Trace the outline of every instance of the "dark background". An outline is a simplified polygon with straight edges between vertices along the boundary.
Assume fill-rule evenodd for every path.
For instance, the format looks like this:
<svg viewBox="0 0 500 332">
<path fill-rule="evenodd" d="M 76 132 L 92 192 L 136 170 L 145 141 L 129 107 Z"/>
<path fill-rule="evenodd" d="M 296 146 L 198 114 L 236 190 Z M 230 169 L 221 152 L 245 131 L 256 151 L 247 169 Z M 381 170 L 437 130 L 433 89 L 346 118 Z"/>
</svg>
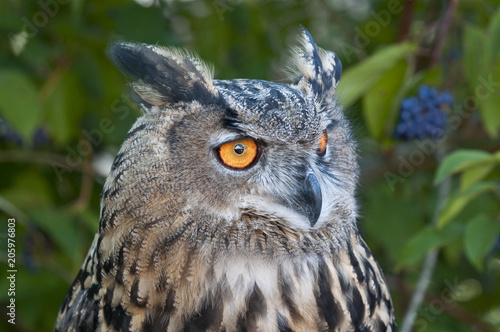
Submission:
<svg viewBox="0 0 500 332">
<path fill-rule="evenodd" d="M 142 113 L 127 97 L 125 77 L 107 60 L 104 51 L 110 41 L 125 40 L 188 48 L 215 66 L 215 78 L 255 78 L 285 82 L 288 47 L 295 42 L 301 24 L 308 29 L 320 47 L 337 52 L 344 68 L 337 95 L 353 125 L 358 142 L 362 169 L 359 197 L 361 232 L 384 270 L 391 289 L 400 327 L 423 269 L 431 274 L 415 323 L 414 331 L 491 331 L 500 330 L 500 198 L 499 194 L 500 62 L 500 20 L 499 1 L 466 0 L 460 1 L 357 1 L 337 0 L 290 1 L 253 1 L 231 0 L 190 1 L 49 0 L 31 1 L 4 0 L 0 2 L 0 278 L 0 330 L 5 331 L 51 331 L 59 307 L 84 258 L 98 225 L 100 191 L 112 160 L 132 123 Z M 417 94 L 422 84 L 453 94 L 454 105 L 441 108 L 449 117 L 443 138 L 403 141 L 393 139 L 402 100 Z M 8 324 L 8 240 L 7 219 L 16 218 L 16 325 Z M 437 254 L 437 263 L 432 265 L 432 256 Z"/>
</svg>

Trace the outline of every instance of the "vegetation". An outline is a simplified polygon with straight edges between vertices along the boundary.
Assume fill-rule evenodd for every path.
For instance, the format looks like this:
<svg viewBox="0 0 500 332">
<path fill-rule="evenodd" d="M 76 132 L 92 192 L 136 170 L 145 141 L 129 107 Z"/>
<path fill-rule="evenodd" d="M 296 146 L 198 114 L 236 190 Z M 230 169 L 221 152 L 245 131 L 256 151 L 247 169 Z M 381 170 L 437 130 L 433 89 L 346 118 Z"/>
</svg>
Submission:
<svg viewBox="0 0 500 332">
<path fill-rule="evenodd" d="M 392 291 L 400 328 L 406 332 L 413 323 L 415 331 L 494 331 L 500 329 L 500 16 L 500 0 L 403 1 L 399 0 L 349 1 L 345 0 L 281 1 L 209 0 L 203 1 L 47 0 L 33 1 L 7 0 L 0 3 L 0 73 L 0 305 L 2 331 L 51 331 L 61 302 L 85 256 L 98 225 L 100 193 L 109 164 L 140 111 L 127 97 L 125 77 L 107 60 L 104 51 L 109 41 L 122 40 L 187 47 L 215 65 L 217 78 L 254 78 L 285 81 L 286 49 L 293 43 L 301 25 L 307 28 L 321 47 L 337 52 L 345 68 L 336 94 L 352 122 L 358 140 L 362 173 L 359 194 L 362 233 L 383 268 Z M 403 116 L 401 109 L 412 108 L 411 96 L 419 96 L 418 103 L 431 102 L 433 92 L 452 96 L 433 108 L 437 118 L 446 118 L 446 124 L 435 124 L 443 130 L 439 135 L 418 135 L 396 131 Z M 9 218 L 15 218 L 15 296 L 9 296 L 8 261 Z M 8 323 L 10 299 L 15 298 L 16 325 Z M 415 112 L 426 115 L 425 105 Z"/>
</svg>

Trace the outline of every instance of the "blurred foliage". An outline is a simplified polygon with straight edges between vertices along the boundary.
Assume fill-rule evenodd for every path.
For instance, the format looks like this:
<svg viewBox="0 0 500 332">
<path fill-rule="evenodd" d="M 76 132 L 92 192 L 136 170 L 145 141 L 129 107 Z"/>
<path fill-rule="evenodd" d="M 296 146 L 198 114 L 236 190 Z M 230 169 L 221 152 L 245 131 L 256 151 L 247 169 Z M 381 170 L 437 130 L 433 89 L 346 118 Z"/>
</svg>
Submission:
<svg viewBox="0 0 500 332">
<path fill-rule="evenodd" d="M 103 51 L 112 40 L 136 41 L 189 48 L 216 66 L 216 78 L 254 78 L 287 81 L 284 73 L 288 46 L 294 43 L 300 23 L 308 29 L 321 47 L 337 52 L 345 69 L 336 94 L 352 121 L 359 143 L 362 177 L 359 191 L 362 233 L 384 270 L 393 294 L 398 321 L 402 319 L 420 274 L 423 259 L 431 249 L 441 251 L 414 328 L 420 331 L 492 331 L 500 329 L 500 206 L 499 202 L 500 148 L 500 1 L 462 0 L 447 24 L 452 1 L 414 1 L 411 7 L 408 2 L 395 0 L 353 1 L 341 0 L 281 1 L 208 0 L 204 1 L 46 0 L 36 1 L 7 0 L 0 2 L 0 52 L 0 250 L 0 275 L 7 271 L 7 218 L 16 218 L 16 326 L 6 322 L 8 280 L 0 278 L 1 331 L 51 331 L 60 304 L 86 254 L 98 225 L 100 193 L 110 162 L 140 111 L 127 97 L 124 77 L 110 64 Z M 416 92 L 421 83 L 452 92 L 456 102 L 448 113 L 448 128 L 443 139 L 401 142 L 392 139 L 402 99 Z"/>
</svg>

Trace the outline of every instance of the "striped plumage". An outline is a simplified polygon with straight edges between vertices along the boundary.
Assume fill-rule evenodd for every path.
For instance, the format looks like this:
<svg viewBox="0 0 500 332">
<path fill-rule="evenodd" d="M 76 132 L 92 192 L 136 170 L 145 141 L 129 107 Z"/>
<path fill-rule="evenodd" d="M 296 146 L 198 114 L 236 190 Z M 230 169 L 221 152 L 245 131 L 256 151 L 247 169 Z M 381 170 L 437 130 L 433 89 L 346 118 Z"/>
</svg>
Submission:
<svg viewBox="0 0 500 332">
<path fill-rule="evenodd" d="M 133 86 L 146 113 L 132 128 L 116 158 L 102 194 L 100 226 L 88 255 L 61 307 L 55 331 L 396 331 L 391 299 L 382 272 L 357 230 L 354 195 L 357 173 L 355 149 L 347 123 L 333 96 L 341 72 L 340 65 L 334 53 L 318 50 L 308 33 L 304 30 L 302 49 L 296 51 L 295 62 L 302 76 L 294 86 L 255 80 L 214 81 L 199 59 L 181 52 L 140 45 L 118 44 L 110 48 L 110 57 L 122 70 L 136 81 Z M 244 170 L 233 170 L 220 165 L 216 147 L 229 138 L 251 137 L 259 142 L 260 154 L 256 163 Z M 317 141 L 328 132 L 326 155 L 317 153 Z"/>
</svg>

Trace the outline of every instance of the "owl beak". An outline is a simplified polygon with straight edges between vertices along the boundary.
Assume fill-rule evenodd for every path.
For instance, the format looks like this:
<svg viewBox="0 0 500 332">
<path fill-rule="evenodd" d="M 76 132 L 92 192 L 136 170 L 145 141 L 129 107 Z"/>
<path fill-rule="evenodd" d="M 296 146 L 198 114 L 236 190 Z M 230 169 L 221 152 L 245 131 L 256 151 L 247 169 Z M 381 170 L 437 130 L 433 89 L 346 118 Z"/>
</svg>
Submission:
<svg viewBox="0 0 500 332">
<path fill-rule="evenodd" d="M 303 195 L 302 204 L 301 208 L 303 209 L 307 216 L 309 220 L 311 227 L 315 225 L 321 213 L 322 205 L 322 197 L 321 188 L 319 183 L 313 171 L 308 167 L 306 174 L 303 186 Z"/>
</svg>

